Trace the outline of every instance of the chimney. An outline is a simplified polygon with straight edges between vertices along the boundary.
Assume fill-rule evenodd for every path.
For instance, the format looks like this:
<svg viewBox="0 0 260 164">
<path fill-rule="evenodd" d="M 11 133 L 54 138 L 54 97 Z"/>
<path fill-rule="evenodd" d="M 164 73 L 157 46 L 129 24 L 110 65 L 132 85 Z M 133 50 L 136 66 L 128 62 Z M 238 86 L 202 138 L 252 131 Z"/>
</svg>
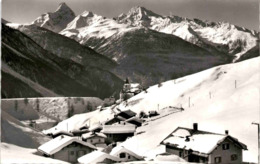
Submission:
<svg viewBox="0 0 260 164">
<path fill-rule="evenodd" d="M 229 133 L 229 131 L 227 130 L 225 130 L 225 134 L 228 135 Z"/>
<path fill-rule="evenodd" d="M 193 130 L 196 131 L 198 130 L 198 123 L 193 123 Z"/>
</svg>

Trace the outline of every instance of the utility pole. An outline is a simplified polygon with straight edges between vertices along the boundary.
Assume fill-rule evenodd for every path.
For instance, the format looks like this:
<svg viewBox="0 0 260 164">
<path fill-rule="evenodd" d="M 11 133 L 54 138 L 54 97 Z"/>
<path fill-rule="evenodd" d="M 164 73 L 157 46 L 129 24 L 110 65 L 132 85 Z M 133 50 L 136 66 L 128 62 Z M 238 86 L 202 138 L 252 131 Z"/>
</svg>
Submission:
<svg viewBox="0 0 260 164">
<path fill-rule="evenodd" d="M 260 133 L 259 135 L 260 130 L 259 127 L 260 129 L 259 124 L 260 123 L 252 122 L 253 125 L 257 125 L 258 129 L 258 164 L 260 164 L 260 158 L 259 154 L 260 150 L 260 143 L 259 145 L 260 139 L 259 141 Z"/>
<path fill-rule="evenodd" d="M 190 96 L 189 98 L 189 108 L 190 106 Z"/>
<path fill-rule="evenodd" d="M 235 79 L 235 88 L 237 88 L 237 81 Z"/>
</svg>

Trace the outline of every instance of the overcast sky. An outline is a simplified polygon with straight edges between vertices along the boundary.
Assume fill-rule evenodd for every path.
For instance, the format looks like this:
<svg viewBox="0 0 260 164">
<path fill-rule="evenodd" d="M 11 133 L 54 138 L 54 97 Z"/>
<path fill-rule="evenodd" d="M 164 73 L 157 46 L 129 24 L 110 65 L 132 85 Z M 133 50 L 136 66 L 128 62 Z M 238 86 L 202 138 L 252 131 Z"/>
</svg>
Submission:
<svg viewBox="0 0 260 164">
<path fill-rule="evenodd" d="M 198 18 L 203 20 L 220 21 L 225 21 L 241 26 L 251 29 L 258 30 L 259 26 L 259 9 L 258 0 L 2 0 L 2 17 L 7 20 L 12 22 L 19 23 L 29 23 L 31 22 L 43 13 L 55 11 L 59 4 L 59 3 L 64 2 L 76 13 L 74 14 L 79 14 L 86 10 L 91 11 L 98 14 L 109 17 L 114 17 L 124 12 L 124 13 L 128 12 L 131 7 L 136 6 L 142 6 L 155 12 L 162 15 L 170 15 L 171 12 L 174 15 L 191 18 Z"/>
</svg>

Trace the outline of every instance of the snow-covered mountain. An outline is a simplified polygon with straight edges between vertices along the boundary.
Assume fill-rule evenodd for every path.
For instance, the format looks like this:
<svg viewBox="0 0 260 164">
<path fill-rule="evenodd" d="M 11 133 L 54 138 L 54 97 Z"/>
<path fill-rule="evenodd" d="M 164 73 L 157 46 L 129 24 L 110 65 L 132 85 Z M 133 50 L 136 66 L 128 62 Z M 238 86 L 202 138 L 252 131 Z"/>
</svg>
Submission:
<svg viewBox="0 0 260 164">
<path fill-rule="evenodd" d="M 97 123 L 101 123 L 114 116 L 117 112 L 130 109 L 138 114 L 142 112 L 157 111 L 160 115 L 147 120 L 141 127 L 137 128 L 135 136 L 126 140 L 122 145 L 127 148 L 137 153 L 148 157 L 156 151 L 161 141 L 179 126 L 184 127 L 191 127 L 194 122 L 198 122 L 199 129 L 224 134 L 224 130 L 229 130 L 230 134 L 238 139 L 247 145 L 248 151 L 243 152 L 243 161 L 253 162 L 257 161 L 258 150 L 257 145 L 257 127 L 250 125 L 254 121 L 259 121 L 259 71 L 260 57 L 232 64 L 218 66 L 198 73 L 169 81 L 148 88 L 146 92 L 143 92 L 118 105 L 111 106 L 103 110 L 97 110 L 90 113 L 76 115 L 68 119 L 61 122 L 56 126 L 46 131 L 46 132 L 54 130 L 56 128 L 66 130 L 68 124 L 70 130 L 75 130 L 87 124 L 94 127 Z M 170 107 L 183 107 L 184 111 L 176 113 Z M 239 121 L 239 126 L 236 125 Z"/>
<path fill-rule="evenodd" d="M 212 49 L 211 45 L 221 52 L 234 56 L 234 60 L 238 60 L 244 53 L 252 48 L 257 45 L 258 38 L 257 35 L 258 35 L 256 31 L 251 31 L 245 28 L 243 28 L 224 22 L 214 22 L 204 21 L 197 19 L 190 19 L 184 18 L 177 16 L 161 16 L 153 12 L 142 7 L 136 7 L 132 8 L 127 14 L 122 14 L 116 18 L 117 22 L 134 26 L 138 26 L 145 27 L 161 32 L 175 35 L 185 40 L 209 50 Z"/>
<path fill-rule="evenodd" d="M 43 27 L 50 30 L 54 32 L 59 32 L 65 28 L 69 22 L 70 22 L 75 18 L 75 14 L 74 13 L 65 3 L 61 3 L 55 12 L 51 13 L 51 12 L 43 14 L 31 23 L 38 26 Z"/>
</svg>

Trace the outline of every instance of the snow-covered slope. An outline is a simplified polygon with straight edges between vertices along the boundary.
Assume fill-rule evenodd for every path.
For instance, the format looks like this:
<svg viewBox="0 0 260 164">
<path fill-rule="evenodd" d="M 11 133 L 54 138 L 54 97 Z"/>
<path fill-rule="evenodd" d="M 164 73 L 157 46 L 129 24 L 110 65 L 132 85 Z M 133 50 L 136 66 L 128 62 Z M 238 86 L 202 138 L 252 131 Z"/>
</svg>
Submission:
<svg viewBox="0 0 260 164">
<path fill-rule="evenodd" d="M 5 143 L 1 143 L 1 151 L 0 162 L 4 164 L 17 163 L 36 163 L 36 161 L 43 164 L 43 163 L 48 164 L 55 163 L 64 164 L 68 164 L 68 163 L 63 161 L 57 160 L 51 158 L 47 158 L 39 155 L 34 154 L 38 151 L 36 149 L 32 149 L 20 147 L 12 144 Z"/>
<path fill-rule="evenodd" d="M 38 26 L 43 27 L 50 30 L 54 32 L 59 32 L 65 28 L 69 22 L 70 22 L 75 18 L 75 14 L 74 13 L 65 3 L 61 3 L 55 12 L 51 13 L 46 13 L 37 18 L 36 20 L 31 23 L 34 24 Z"/>
<path fill-rule="evenodd" d="M 257 127 L 250 124 L 254 121 L 259 122 L 259 68 L 260 58 L 258 57 L 237 63 L 225 65 L 212 68 L 189 76 L 165 82 L 160 85 L 153 86 L 147 89 L 147 93 L 142 92 L 128 100 L 128 105 L 124 102 L 117 106 L 110 107 L 102 111 L 96 111 L 85 114 L 76 115 L 58 124 L 56 128 L 66 130 L 66 126 L 69 125 L 69 130 L 77 129 L 87 124 L 93 125 L 105 121 L 109 118 L 113 117 L 114 113 L 119 111 L 116 109 L 125 110 L 130 109 L 139 114 L 142 111 L 147 112 L 153 110 L 157 110 L 160 114 L 157 118 L 153 118 L 136 130 L 139 134 L 127 140 L 122 145 L 142 155 L 147 155 L 157 147 L 163 139 L 179 126 L 187 127 L 191 127 L 194 122 L 198 123 L 200 129 L 223 134 L 226 129 L 230 131 L 230 135 L 234 136 L 247 145 L 248 151 L 243 152 L 243 157 L 244 161 L 257 161 Z M 183 107 L 185 111 L 172 114 L 169 106 Z M 237 125 L 239 121 L 239 127 Z"/>
<path fill-rule="evenodd" d="M 106 18 L 102 16 L 91 13 L 93 12 L 84 11 L 83 13 L 79 15 L 71 22 L 68 25 L 65 29 L 59 33 L 63 35 L 72 38 L 76 40 L 82 44 L 86 43 L 87 41 L 91 39 L 95 39 L 101 41 L 103 40 L 101 39 L 106 39 L 117 33 L 130 30 L 132 28 L 124 24 L 120 24 L 114 20 L 109 18 Z M 92 45 L 90 44 L 90 46 L 94 46 Z"/>
<path fill-rule="evenodd" d="M 175 35 L 180 37 L 185 40 L 209 50 L 211 50 L 215 48 L 222 52 L 230 55 L 235 56 L 234 61 L 238 60 L 246 51 L 254 47 L 257 43 L 258 38 L 256 31 L 251 31 L 245 28 L 236 26 L 229 23 L 223 22 L 214 22 L 204 21 L 197 19 L 190 19 L 184 18 L 177 16 L 162 16 L 155 13 L 142 7 L 137 6 L 132 8 L 127 14 L 122 14 L 115 19 L 119 22 L 134 26 L 145 27 L 161 32 Z"/>
</svg>

